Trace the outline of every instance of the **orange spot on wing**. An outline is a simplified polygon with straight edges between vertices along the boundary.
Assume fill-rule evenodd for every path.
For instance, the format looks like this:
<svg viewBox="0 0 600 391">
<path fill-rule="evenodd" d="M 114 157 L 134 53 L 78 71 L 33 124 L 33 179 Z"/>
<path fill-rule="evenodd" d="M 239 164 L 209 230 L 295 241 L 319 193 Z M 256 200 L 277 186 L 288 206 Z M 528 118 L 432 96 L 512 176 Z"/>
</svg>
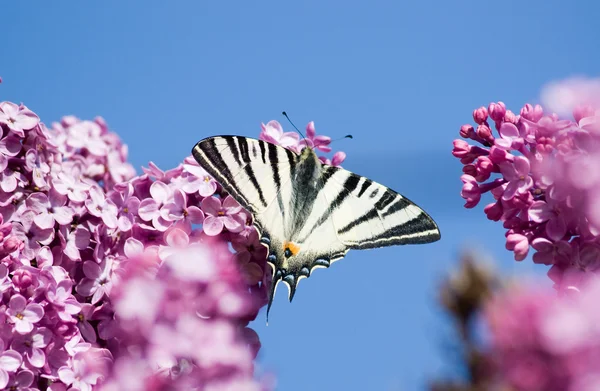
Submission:
<svg viewBox="0 0 600 391">
<path fill-rule="evenodd" d="M 286 249 L 290 249 L 289 250 L 292 254 L 294 256 L 300 251 L 300 247 L 292 242 L 284 242 L 284 252 Z"/>
</svg>

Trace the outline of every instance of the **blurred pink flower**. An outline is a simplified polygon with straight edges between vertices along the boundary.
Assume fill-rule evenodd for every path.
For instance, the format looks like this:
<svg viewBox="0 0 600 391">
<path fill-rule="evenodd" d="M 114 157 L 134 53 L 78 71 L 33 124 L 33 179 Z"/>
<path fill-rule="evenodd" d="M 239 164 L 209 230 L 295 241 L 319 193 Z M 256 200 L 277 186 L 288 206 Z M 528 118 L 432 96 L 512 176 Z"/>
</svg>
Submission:
<svg viewBox="0 0 600 391">
<path fill-rule="evenodd" d="M 493 365 L 494 377 L 504 385 L 518 391 L 588 391 L 581 379 L 596 376 L 600 369 L 600 313 L 596 310 L 597 298 L 600 293 L 600 281 L 596 279 L 588 282 L 583 291 L 559 297 L 552 289 L 535 287 L 528 283 L 506 289 L 494 297 L 486 306 L 485 317 L 491 333 L 489 350 L 487 354 Z"/>
</svg>

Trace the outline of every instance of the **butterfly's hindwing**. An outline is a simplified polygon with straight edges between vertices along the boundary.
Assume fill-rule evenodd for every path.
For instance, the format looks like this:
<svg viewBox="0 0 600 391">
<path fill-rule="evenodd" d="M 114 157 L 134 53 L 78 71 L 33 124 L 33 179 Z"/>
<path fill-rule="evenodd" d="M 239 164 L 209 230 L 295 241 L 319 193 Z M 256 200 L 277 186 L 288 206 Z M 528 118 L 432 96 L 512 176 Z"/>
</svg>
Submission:
<svg viewBox="0 0 600 391">
<path fill-rule="evenodd" d="M 306 148 L 299 155 L 285 148 L 263 141 L 236 136 L 219 136 L 202 140 L 193 149 L 193 155 L 200 165 L 218 181 L 237 201 L 254 215 L 254 224 L 258 229 L 261 243 L 268 248 L 267 262 L 272 266 L 273 277 L 267 313 L 270 309 L 277 284 L 281 281 L 288 286 L 290 302 L 294 296 L 299 280 L 309 277 L 315 268 L 327 268 L 335 261 L 344 257 L 349 249 L 363 249 L 403 244 L 427 243 L 439 240 L 440 236 L 438 227 L 429 215 L 411 201 L 394 191 L 369 179 L 340 168 L 322 164 L 312 149 Z"/>
<path fill-rule="evenodd" d="M 340 168 L 332 179 L 338 186 L 337 194 L 334 199 L 336 200 L 343 196 L 343 202 L 338 204 L 334 201 L 332 204 L 337 206 L 332 216 L 338 237 L 342 243 L 353 249 L 366 249 L 393 245 L 430 243 L 440 239 L 440 234 L 437 225 L 429 215 L 411 201 L 393 190 L 371 180 Z"/>
</svg>

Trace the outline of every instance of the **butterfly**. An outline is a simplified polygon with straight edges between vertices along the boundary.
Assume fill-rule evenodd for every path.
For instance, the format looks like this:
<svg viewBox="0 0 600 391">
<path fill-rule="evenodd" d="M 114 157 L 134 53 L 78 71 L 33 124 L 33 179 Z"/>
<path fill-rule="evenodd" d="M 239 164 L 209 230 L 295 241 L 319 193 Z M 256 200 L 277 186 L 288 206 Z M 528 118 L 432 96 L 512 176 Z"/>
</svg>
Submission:
<svg viewBox="0 0 600 391">
<path fill-rule="evenodd" d="M 288 149 L 265 141 L 238 136 L 217 136 L 203 139 L 194 146 L 192 154 L 197 162 L 236 200 L 254 216 L 254 225 L 258 231 L 261 243 L 268 248 L 267 262 L 272 268 L 272 280 L 267 310 L 267 319 L 277 286 L 281 281 L 287 285 L 289 302 L 293 299 L 300 279 L 309 277 L 316 268 L 327 268 L 335 261 L 343 258 L 350 249 L 367 249 L 395 245 L 431 243 L 440 239 L 440 231 L 433 219 L 417 205 L 393 190 L 369 179 L 341 168 L 321 163 L 313 149 L 306 147 L 298 154 Z"/>
</svg>

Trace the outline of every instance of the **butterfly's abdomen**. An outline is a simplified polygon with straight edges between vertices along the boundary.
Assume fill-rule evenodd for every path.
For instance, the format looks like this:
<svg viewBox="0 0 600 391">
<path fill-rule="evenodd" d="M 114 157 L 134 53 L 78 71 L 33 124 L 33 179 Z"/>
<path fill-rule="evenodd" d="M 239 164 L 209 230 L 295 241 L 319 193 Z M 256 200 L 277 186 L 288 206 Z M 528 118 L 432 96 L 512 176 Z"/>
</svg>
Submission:
<svg viewBox="0 0 600 391">
<path fill-rule="evenodd" d="M 296 234 L 303 226 L 312 209 L 318 190 L 318 183 L 322 166 L 313 150 L 306 147 L 303 151 L 292 175 L 292 210 L 294 215 L 292 220 L 294 225 L 288 234 L 292 235 Z"/>
</svg>

